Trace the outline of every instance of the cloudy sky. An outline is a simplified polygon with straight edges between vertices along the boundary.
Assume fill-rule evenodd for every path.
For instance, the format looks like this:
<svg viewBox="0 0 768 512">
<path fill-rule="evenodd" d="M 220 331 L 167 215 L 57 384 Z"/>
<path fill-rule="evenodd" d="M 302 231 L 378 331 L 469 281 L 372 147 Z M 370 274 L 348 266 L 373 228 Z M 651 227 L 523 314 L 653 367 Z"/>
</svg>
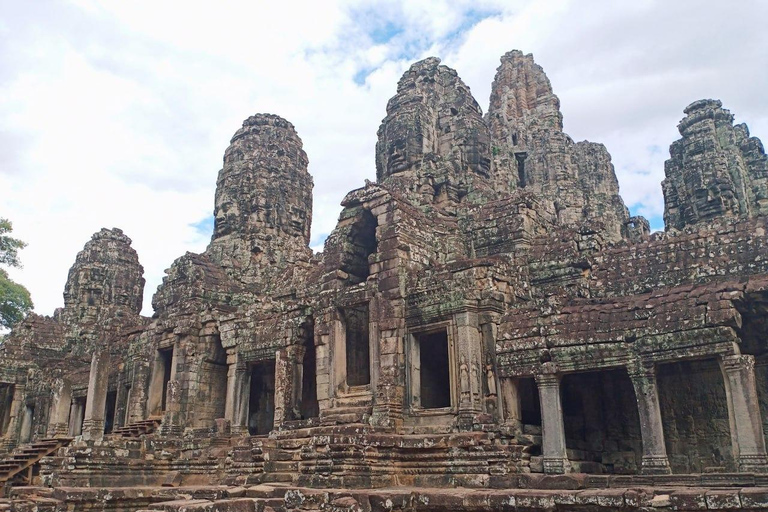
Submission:
<svg viewBox="0 0 768 512">
<path fill-rule="evenodd" d="M 68 269 L 91 234 L 103 227 L 121 227 L 133 240 L 147 277 L 144 314 L 151 314 L 150 298 L 172 261 L 187 251 L 202 252 L 210 239 L 215 181 L 228 140 L 247 116 L 259 112 L 277 113 L 293 122 L 303 140 L 315 181 L 313 244 L 318 249 L 335 224 L 344 193 L 375 177 L 374 136 L 400 75 L 414 61 L 434 54 L 459 72 L 485 111 L 499 56 L 513 48 L 532 53 L 547 73 L 561 101 L 566 130 L 574 139 L 604 142 L 613 156 L 624 199 L 633 213 L 646 215 L 655 229 L 661 229 L 663 164 L 685 106 L 699 98 L 718 97 L 757 136 L 768 142 L 768 1 L 641 0 L 459 1 L 388 0 L 361 2 L 348 0 L 219 2 L 136 0 L 129 2 L 0 0 L 0 216 L 13 220 L 15 235 L 30 244 L 21 254 L 25 269 L 10 271 L 12 277 L 30 289 L 38 313 L 49 314 L 63 304 L 62 293 Z"/>
</svg>

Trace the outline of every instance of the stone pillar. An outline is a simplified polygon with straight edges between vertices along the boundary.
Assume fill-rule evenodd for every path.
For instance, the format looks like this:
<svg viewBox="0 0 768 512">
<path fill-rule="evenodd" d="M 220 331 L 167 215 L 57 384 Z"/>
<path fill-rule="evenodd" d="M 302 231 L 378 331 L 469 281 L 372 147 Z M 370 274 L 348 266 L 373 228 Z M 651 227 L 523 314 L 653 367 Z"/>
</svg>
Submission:
<svg viewBox="0 0 768 512">
<path fill-rule="evenodd" d="M 482 405 L 483 389 L 482 382 L 483 376 L 482 345 L 482 339 L 478 321 L 478 315 L 474 312 L 464 312 L 455 315 L 459 353 L 459 387 L 460 393 L 458 422 L 460 430 L 471 430 L 476 416 L 482 412 Z"/>
<path fill-rule="evenodd" d="M 88 390 L 86 399 L 85 414 L 82 431 L 82 438 L 88 440 L 98 440 L 103 439 L 105 423 L 105 412 L 109 373 L 110 357 L 108 350 L 96 350 L 93 355 L 90 369 Z"/>
<path fill-rule="evenodd" d="M 275 362 L 275 406 L 273 427 L 276 431 L 283 422 L 294 418 L 294 411 L 296 384 L 296 374 L 295 355 L 297 347 L 291 346 L 276 351 Z"/>
<path fill-rule="evenodd" d="M 730 428 L 734 458 L 737 462 L 739 471 L 746 472 L 768 472 L 768 460 L 763 432 L 754 371 L 755 360 L 753 355 L 721 356 L 720 364 L 724 379 L 729 414 Z"/>
<path fill-rule="evenodd" d="M 540 398 L 542 425 L 542 451 L 544 472 L 550 474 L 564 473 L 570 471 L 570 464 L 567 457 L 563 416 L 560 395 L 560 380 L 561 376 L 556 373 L 556 367 L 552 362 L 542 363 L 542 371 L 536 377 Z"/>
<path fill-rule="evenodd" d="M 52 401 L 47 433 L 47 437 L 62 437 L 67 436 L 69 429 L 68 423 L 72 401 L 71 385 L 67 379 L 56 379 L 53 386 L 52 393 Z"/>
<path fill-rule="evenodd" d="M 648 364 L 637 362 L 628 367 L 628 373 L 633 385 L 638 409 L 641 431 L 643 451 L 641 469 L 641 474 L 667 474 L 671 473 L 665 445 L 655 368 L 652 363 Z"/>
<path fill-rule="evenodd" d="M 231 423 L 231 433 L 234 435 L 248 435 L 248 427 L 247 423 L 248 409 L 250 394 L 250 376 L 248 370 L 247 365 L 241 361 L 236 353 L 227 353 L 228 370 L 227 381 L 227 394 L 225 406 L 225 418 Z"/>
</svg>

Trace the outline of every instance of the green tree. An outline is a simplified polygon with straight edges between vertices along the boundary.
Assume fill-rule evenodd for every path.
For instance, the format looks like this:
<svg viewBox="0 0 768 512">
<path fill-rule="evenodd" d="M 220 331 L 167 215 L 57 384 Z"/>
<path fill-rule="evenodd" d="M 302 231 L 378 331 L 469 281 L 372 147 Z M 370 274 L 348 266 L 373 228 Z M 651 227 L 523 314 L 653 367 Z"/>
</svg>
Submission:
<svg viewBox="0 0 768 512">
<path fill-rule="evenodd" d="M 23 286 L 12 281 L 5 270 L 0 268 L 0 328 L 10 328 L 22 319 L 33 307 L 29 291 Z M 13 238 L 9 234 L 12 230 L 12 222 L 0 217 L 0 264 L 15 267 L 22 267 L 18 255 L 18 251 L 26 246 L 26 242 Z"/>
</svg>

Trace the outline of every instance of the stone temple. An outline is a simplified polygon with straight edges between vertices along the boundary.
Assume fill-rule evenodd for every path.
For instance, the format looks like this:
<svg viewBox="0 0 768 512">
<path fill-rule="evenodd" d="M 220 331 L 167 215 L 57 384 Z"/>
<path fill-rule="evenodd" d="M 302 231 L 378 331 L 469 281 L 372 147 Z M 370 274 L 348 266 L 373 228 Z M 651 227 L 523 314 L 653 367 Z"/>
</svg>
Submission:
<svg viewBox="0 0 768 512">
<path fill-rule="evenodd" d="M 88 241 L 69 272 L 63 306 L 51 318 L 32 314 L 11 332 L 0 350 L 0 424 L 5 457 L 0 466 L 5 495 L 0 510 L 289 511 L 685 510 L 768 509 L 768 161 L 762 144 L 716 100 L 698 100 L 687 107 L 664 169 L 665 231 L 651 234 L 647 220 L 627 213 L 607 148 L 595 142 L 575 142 L 564 132 L 559 101 L 541 67 L 530 56 L 514 50 L 501 57 L 486 115 L 455 71 L 430 58 L 413 64 L 400 80 L 379 129 L 375 158 L 377 181 L 346 194 L 337 226 L 318 255 L 309 250 L 313 181 L 301 140 L 290 122 L 269 113 L 248 117 L 230 140 L 217 181 L 214 236 L 203 254 L 186 253 L 173 263 L 153 299 L 154 316 L 142 317 L 143 269 L 129 239 L 120 229 L 102 229 Z"/>
</svg>

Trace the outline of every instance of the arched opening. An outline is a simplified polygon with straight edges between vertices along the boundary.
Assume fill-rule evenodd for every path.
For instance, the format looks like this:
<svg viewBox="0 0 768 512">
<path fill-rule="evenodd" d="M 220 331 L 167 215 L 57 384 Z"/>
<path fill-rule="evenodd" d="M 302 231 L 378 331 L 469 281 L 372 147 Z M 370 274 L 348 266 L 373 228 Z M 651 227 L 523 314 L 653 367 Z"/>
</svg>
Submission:
<svg viewBox="0 0 768 512">
<path fill-rule="evenodd" d="M 342 262 L 341 269 L 349 275 L 349 279 L 352 284 L 363 282 L 367 279 L 370 273 L 369 261 L 369 257 L 378 251 L 376 235 L 377 220 L 369 210 L 362 210 L 357 216 L 356 220 L 350 228 L 345 245 L 345 252 Z"/>
</svg>

